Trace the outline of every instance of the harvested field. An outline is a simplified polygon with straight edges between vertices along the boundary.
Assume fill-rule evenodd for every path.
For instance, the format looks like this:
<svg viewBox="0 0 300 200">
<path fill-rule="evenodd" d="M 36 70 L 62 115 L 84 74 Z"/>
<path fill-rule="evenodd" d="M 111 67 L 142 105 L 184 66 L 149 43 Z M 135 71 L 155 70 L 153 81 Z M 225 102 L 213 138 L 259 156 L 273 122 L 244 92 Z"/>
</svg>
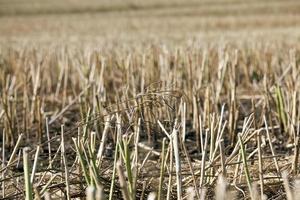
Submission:
<svg viewBox="0 0 300 200">
<path fill-rule="evenodd" d="M 53 1 L 23 0 L 0 0 L 0 133 L 1 154 L 0 199 L 87 199 L 91 200 L 114 199 L 254 199 L 298 199 L 300 188 L 299 138 L 300 130 L 300 39 L 300 3 L 294 0 L 254 1 L 231 0 L 192 1 L 139 1 L 133 0 L 109 2 L 104 0 L 83 2 L 78 0 Z"/>
</svg>

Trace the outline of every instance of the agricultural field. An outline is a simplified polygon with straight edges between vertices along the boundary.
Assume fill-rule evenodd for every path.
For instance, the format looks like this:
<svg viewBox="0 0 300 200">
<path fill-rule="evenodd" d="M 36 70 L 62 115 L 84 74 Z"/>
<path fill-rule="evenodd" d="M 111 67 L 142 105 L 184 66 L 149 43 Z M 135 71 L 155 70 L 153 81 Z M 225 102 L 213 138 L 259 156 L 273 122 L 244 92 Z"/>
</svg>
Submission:
<svg viewBox="0 0 300 200">
<path fill-rule="evenodd" d="M 147 199 L 152 200 L 191 199 L 250 199 L 295 200 L 300 198 L 300 63 L 300 1 L 294 0 L 187 0 L 116 0 L 112 1 L 104 0 L 0 0 L 0 189 L 0 199 L 48 200 L 53 199 L 86 199 L 90 200 L 115 199 Z"/>
</svg>

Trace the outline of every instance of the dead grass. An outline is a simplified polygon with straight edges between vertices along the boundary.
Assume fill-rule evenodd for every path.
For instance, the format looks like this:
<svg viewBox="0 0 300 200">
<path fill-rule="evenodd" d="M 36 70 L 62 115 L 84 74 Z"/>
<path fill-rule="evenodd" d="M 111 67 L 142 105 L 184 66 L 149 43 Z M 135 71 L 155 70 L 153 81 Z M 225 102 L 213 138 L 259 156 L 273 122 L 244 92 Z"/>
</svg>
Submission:
<svg viewBox="0 0 300 200">
<path fill-rule="evenodd" d="M 114 1 L 114 3 L 107 2 L 102 0 L 97 3 L 93 1 L 81 2 L 83 1 L 72 1 L 72 5 L 69 1 L 58 1 L 61 3 L 55 3 L 48 1 L 41 2 L 34 0 L 32 4 L 28 4 L 28 10 L 20 3 L 2 0 L 5 6 L 0 6 L 3 10 L 3 14 L 0 18 L 0 42 L 7 44 L 8 41 L 20 43 L 25 41 L 31 43 L 44 43 L 51 44 L 54 42 L 60 44 L 64 42 L 69 43 L 77 43 L 81 42 L 85 44 L 95 40 L 99 43 L 108 42 L 105 45 L 128 42 L 129 43 L 140 41 L 147 43 L 154 43 L 167 42 L 172 44 L 193 39 L 206 41 L 213 39 L 213 41 L 220 38 L 229 38 L 234 41 L 236 37 L 247 39 L 249 36 L 278 39 L 285 38 L 294 38 L 298 39 L 300 22 L 299 19 L 299 2 L 293 0 L 285 1 L 278 0 L 274 1 L 254 1 L 246 2 L 238 0 L 230 1 L 178 1 L 174 2 L 166 1 Z M 115 9 L 114 6 L 126 7 L 122 10 Z M 49 9 L 53 12 L 42 12 L 43 9 Z M 31 14 L 22 14 L 22 12 L 33 12 Z M 87 8 L 96 9 L 93 12 Z M 106 11 L 102 11 L 105 7 L 108 7 Z M 131 5 L 133 8 L 125 8 Z M 4 14 L 10 12 L 15 14 Z M 79 9 L 78 13 L 75 9 Z"/>
<path fill-rule="evenodd" d="M 174 49 L 157 46 L 126 51 L 116 49 L 82 50 L 67 47 L 60 51 L 31 48 L 9 49 L 2 49 L 1 64 L 1 109 L 1 128 L 5 138 L 5 146 L 2 181 L 5 185 L 4 193 L 6 198 L 21 198 L 23 185 L 22 171 L 23 165 L 20 159 L 22 146 L 30 146 L 32 150 L 30 155 L 34 156 L 37 143 L 42 149 L 38 155 L 33 185 L 37 193 L 47 190 L 53 198 L 58 195 L 83 196 L 86 185 L 104 186 L 104 194 L 109 194 L 110 182 L 116 184 L 112 191 L 118 192 L 118 177 L 126 176 L 122 187 L 131 185 L 123 195 L 129 192 L 129 198 L 147 194 L 151 191 L 158 191 L 157 183 L 161 182 L 161 197 L 185 197 L 185 188 L 192 187 L 196 191 L 206 188 L 206 197 L 213 195 L 213 189 L 220 174 L 226 177 L 227 189 L 240 198 L 253 197 L 252 186 L 255 182 L 261 189 L 261 193 L 271 198 L 284 193 L 282 173 L 287 171 L 290 182 L 298 177 L 298 107 L 298 48 L 291 49 L 283 45 L 269 46 L 262 44 L 245 44 L 241 46 L 228 45 L 198 48 L 189 47 Z M 164 137 L 168 138 L 166 142 L 166 154 L 163 159 L 164 167 L 160 167 L 161 143 Z M 20 133 L 25 134 L 20 144 L 16 146 L 16 156 L 7 164 Z M 126 166 L 124 175 L 120 174 L 123 167 L 123 162 Z M 118 174 L 113 170 L 119 161 Z M 173 162 L 177 163 L 176 170 L 171 167 Z M 182 190 L 176 194 L 176 184 Z M 163 171 L 169 178 L 159 175 Z M 64 123 L 64 131 L 59 128 Z M 49 118 L 47 127 L 45 118 Z M 115 174 L 116 180 L 110 178 Z M 115 192 L 110 195 L 121 195 Z M 71 137 L 77 145 L 76 149 Z M 63 132 L 64 140 L 60 139 Z M 199 199 L 201 194 L 197 193 Z"/>
<path fill-rule="evenodd" d="M 133 1 L 94 4 L 90 2 L 83 5 L 80 1 L 74 1 L 73 7 L 67 8 L 66 1 L 54 6 L 47 0 L 44 5 L 37 1 L 34 7 L 20 7 L 17 0 L 9 2 L 1 0 L 0 5 L 6 5 L 0 8 L 0 101 L 1 185 L 0 198 L 5 199 L 119 199 L 257 199 L 297 199 L 299 195 L 299 144 L 300 102 L 299 57 L 298 1 L 266 1 L 219 1 L 183 2 L 157 1 L 144 3 Z M 89 12 L 93 4 L 96 11 Z"/>
</svg>

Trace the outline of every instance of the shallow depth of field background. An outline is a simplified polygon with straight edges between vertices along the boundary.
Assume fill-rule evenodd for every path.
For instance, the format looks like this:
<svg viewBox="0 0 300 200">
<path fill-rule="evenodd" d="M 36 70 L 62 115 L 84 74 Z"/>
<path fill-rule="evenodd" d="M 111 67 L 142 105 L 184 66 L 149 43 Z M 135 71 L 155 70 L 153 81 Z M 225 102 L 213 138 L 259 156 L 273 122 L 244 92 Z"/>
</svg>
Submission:
<svg viewBox="0 0 300 200">
<path fill-rule="evenodd" d="M 166 0 L 160 1 L 141 1 L 137 0 L 115 1 L 102 0 L 82 1 L 75 0 L 53 1 L 47 1 L 31 0 L 27 1 L 17 0 L 1 0 L 0 4 L 1 42 L 44 42 L 59 43 L 63 42 L 70 43 L 76 42 L 99 43 L 140 43 L 144 42 L 183 43 L 194 40 L 202 42 L 212 39 L 219 41 L 229 39 L 235 41 L 250 40 L 256 37 L 270 40 L 282 38 L 286 40 L 298 39 L 299 31 L 299 16 L 300 2 L 294 0 L 252 1 L 231 0 L 197 1 Z"/>
</svg>

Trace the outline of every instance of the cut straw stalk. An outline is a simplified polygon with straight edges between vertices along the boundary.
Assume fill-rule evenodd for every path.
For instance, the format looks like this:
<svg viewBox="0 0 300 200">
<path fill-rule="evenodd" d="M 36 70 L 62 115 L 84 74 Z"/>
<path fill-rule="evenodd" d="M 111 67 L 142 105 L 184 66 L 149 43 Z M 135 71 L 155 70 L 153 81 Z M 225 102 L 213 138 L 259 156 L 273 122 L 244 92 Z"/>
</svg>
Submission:
<svg viewBox="0 0 300 200">
<path fill-rule="evenodd" d="M 220 156 L 221 165 L 222 169 L 222 173 L 223 177 L 226 177 L 226 173 L 227 175 L 226 170 L 225 155 L 224 141 L 222 138 L 219 142 Z"/>
<path fill-rule="evenodd" d="M 24 173 L 25 188 L 26 198 L 24 199 L 29 200 L 33 200 L 33 196 L 32 185 L 30 179 L 30 172 L 29 155 L 29 148 L 27 147 L 26 146 L 23 150 L 23 157 Z"/>
<path fill-rule="evenodd" d="M 110 121 L 110 119 L 112 118 L 108 117 L 104 119 L 106 120 L 105 121 L 104 130 L 103 131 L 101 140 L 99 148 L 97 155 L 98 162 L 101 162 L 102 156 L 103 156 L 104 148 L 107 138 L 107 133 L 109 129 Z"/>
<path fill-rule="evenodd" d="M 269 131 L 269 128 L 267 123 L 266 118 L 267 117 L 263 116 L 265 127 L 267 135 L 267 136 L 269 143 L 270 149 L 272 153 L 273 158 L 277 172 L 277 175 L 280 176 L 281 176 L 280 170 L 276 156 L 276 153 L 274 148 L 273 147 L 272 141 L 271 138 Z"/>
<path fill-rule="evenodd" d="M 132 198 L 130 198 L 129 192 L 127 186 L 126 179 L 124 173 L 122 169 L 121 162 L 119 162 L 121 161 L 117 162 L 117 170 L 119 178 L 120 184 L 120 188 L 122 192 L 122 197 L 123 195 L 124 200 L 132 200 Z"/>
<path fill-rule="evenodd" d="M 293 196 L 289 183 L 288 176 L 288 172 L 286 171 L 285 170 L 282 174 L 283 181 L 285 190 L 286 192 L 286 196 L 287 200 L 294 200 Z"/>
<path fill-rule="evenodd" d="M 50 139 L 49 126 L 49 120 L 47 116 L 46 118 L 46 131 L 48 147 L 49 157 L 48 155 L 49 159 L 48 157 L 49 161 L 49 167 L 52 168 L 52 160 L 51 162 L 52 158 L 51 143 Z"/>
<path fill-rule="evenodd" d="M 187 192 L 186 199 L 189 200 L 194 200 L 196 196 L 196 193 L 193 187 L 188 187 L 190 188 L 187 188 L 186 194 Z M 200 199 L 200 197 L 197 198 Z"/>
<path fill-rule="evenodd" d="M 30 178 L 31 184 L 33 184 L 35 176 L 35 174 L 37 166 L 38 159 L 40 151 L 40 147 L 38 144 L 36 151 L 34 162 L 32 171 L 31 176 L 31 180 Z"/>
<path fill-rule="evenodd" d="M 284 97 L 282 93 L 282 90 L 280 86 L 277 86 L 275 92 L 276 96 L 275 100 L 276 100 L 277 111 L 279 116 L 280 122 L 282 123 L 285 133 L 289 132 L 288 131 L 287 122 L 287 117 L 285 109 L 285 101 Z"/>
<path fill-rule="evenodd" d="M 184 101 L 182 104 L 181 114 L 182 128 L 182 140 L 183 144 L 185 142 L 186 132 L 186 104 Z"/>
<path fill-rule="evenodd" d="M 122 155 L 123 155 L 122 157 L 125 164 L 126 174 L 127 172 L 128 186 L 128 190 L 131 197 L 133 197 L 135 193 L 135 186 L 133 181 L 134 177 L 133 176 L 132 165 L 130 155 L 131 153 L 129 147 L 129 143 L 130 139 L 123 137 L 123 150 L 121 147 L 119 148 Z"/>
<path fill-rule="evenodd" d="M 243 143 L 241 134 L 238 135 L 238 136 L 240 147 L 240 154 L 241 152 L 244 168 L 244 170 L 245 174 L 248 187 L 251 198 L 254 199 L 252 192 L 252 183 L 249 171 L 247 162 L 247 158 L 245 148 Z"/>
<path fill-rule="evenodd" d="M 51 196 L 48 191 L 46 191 L 44 197 L 45 195 L 44 199 L 45 197 L 45 200 L 52 200 Z"/>
<path fill-rule="evenodd" d="M 171 135 L 169 134 L 168 133 L 160 122 L 159 120 L 158 123 L 159 125 L 163 131 L 168 137 L 169 138 L 171 143 L 172 143 L 172 147 L 174 155 L 175 161 L 176 182 L 177 190 L 177 199 L 182 199 L 182 188 L 181 169 L 181 164 L 179 152 L 179 146 L 178 135 L 177 124 L 177 120 L 176 118 L 174 125 L 173 130 Z M 170 197 L 169 195 L 170 189 L 170 184 L 168 188 L 167 199 L 171 198 Z M 169 185 L 171 181 L 169 178 Z M 172 167 L 172 163 L 170 163 L 171 165 Z"/>
<path fill-rule="evenodd" d="M 226 200 L 226 191 L 227 183 L 224 177 L 222 176 L 224 175 L 219 175 L 218 178 L 217 185 L 215 190 L 216 198 L 215 196 L 216 200 Z"/>
<path fill-rule="evenodd" d="M 110 187 L 109 200 L 112 200 L 113 199 L 113 195 L 115 182 L 116 171 L 117 165 L 117 163 L 119 151 L 118 147 L 119 149 L 118 138 L 117 140 L 115 149 L 114 160 L 114 166 L 112 176 L 111 183 Z"/>
<path fill-rule="evenodd" d="M 138 146 L 140 138 L 140 132 L 141 120 L 139 117 L 137 124 L 135 125 L 134 138 L 134 158 L 132 162 L 133 164 L 133 171 L 134 175 L 133 177 L 134 193 L 136 193 L 136 187 L 138 179 L 139 167 L 139 146 Z"/>
<path fill-rule="evenodd" d="M 195 175 L 191 161 L 191 160 L 188 154 L 186 147 L 184 143 L 182 143 L 182 145 L 184 152 L 186 158 L 189 166 L 193 182 L 194 186 L 194 192 L 197 196 L 198 200 L 200 197 L 200 193 L 199 195 L 197 183 Z"/>
<path fill-rule="evenodd" d="M 70 191 L 69 178 L 69 174 L 67 164 L 65 148 L 64 133 L 64 127 L 62 124 L 61 129 L 61 151 L 62 157 L 64 168 L 65 173 L 65 177 L 66 191 L 67 199 L 70 200 Z"/>
<path fill-rule="evenodd" d="M 299 152 L 299 140 L 300 140 L 299 136 L 296 136 L 294 142 L 294 147 L 295 145 L 294 150 L 293 164 L 292 166 L 293 174 L 296 175 L 298 174 L 298 168 Z"/>
<path fill-rule="evenodd" d="M 5 167 L 5 162 L 6 158 L 5 153 L 5 145 L 6 141 L 5 130 L 4 128 L 2 135 L 3 133 L 2 150 L 2 169 L 6 168 Z M 5 198 L 5 180 L 4 182 L 5 176 L 5 171 L 3 171 L 2 174 L 2 198 Z"/>
<path fill-rule="evenodd" d="M 169 171 L 169 175 L 168 186 L 166 200 L 169 200 L 171 197 L 172 186 L 172 182 L 173 166 L 173 146 L 171 142 L 170 141 L 169 147 L 170 151 L 168 152 L 170 152 L 169 157 L 169 167 L 170 165 Z"/>
<path fill-rule="evenodd" d="M 158 196 L 158 200 L 162 199 L 162 190 L 164 174 L 165 162 L 165 148 L 166 138 L 164 138 L 162 144 L 161 160 L 160 174 L 159 185 Z"/>
<path fill-rule="evenodd" d="M 263 199 L 264 193 L 264 185 L 263 168 L 263 160 L 262 156 L 261 141 L 261 133 L 259 130 L 257 133 L 257 141 L 258 155 L 259 167 L 259 171 L 260 187 L 260 193 L 261 199 Z"/>
<path fill-rule="evenodd" d="M 175 122 L 172 134 L 172 140 L 174 153 L 175 161 L 176 180 L 177 186 L 177 199 L 180 200 L 182 199 L 182 187 L 181 170 L 181 164 L 179 152 L 179 145 L 178 136 L 178 132 L 176 128 L 177 125 L 176 120 Z"/>
<path fill-rule="evenodd" d="M 207 152 L 208 140 L 208 130 L 206 130 L 205 135 L 204 147 L 204 151 L 202 153 L 201 167 L 200 182 L 200 187 L 201 189 L 204 185 L 205 171 L 206 156 Z"/>
<path fill-rule="evenodd" d="M 17 151 L 21 141 L 23 137 L 23 134 L 20 134 L 17 141 L 12 153 L 8 162 L 6 166 L 7 167 L 9 167 L 13 161 L 15 157 Z M 3 168 L 1 171 L 4 170 Z"/>
<path fill-rule="evenodd" d="M 87 200 L 104 200 L 103 192 L 103 188 L 102 187 L 98 188 L 96 188 L 93 186 L 88 186 L 86 190 L 86 192 Z"/>
<path fill-rule="evenodd" d="M 91 186 L 88 186 L 87 190 L 86 188 L 86 194 L 87 200 L 96 200 L 95 197 L 95 187 Z"/>
<path fill-rule="evenodd" d="M 89 185 L 91 181 L 87 171 L 88 167 L 88 165 L 85 159 L 84 158 L 83 152 L 82 151 L 79 145 L 77 145 L 81 143 L 75 138 L 72 138 L 75 146 L 75 149 L 77 153 L 78 159 L 79 157 L 79 162 L 80 162 L 83 173 L 83 175 L 87 184 Z"/>
</svg>

